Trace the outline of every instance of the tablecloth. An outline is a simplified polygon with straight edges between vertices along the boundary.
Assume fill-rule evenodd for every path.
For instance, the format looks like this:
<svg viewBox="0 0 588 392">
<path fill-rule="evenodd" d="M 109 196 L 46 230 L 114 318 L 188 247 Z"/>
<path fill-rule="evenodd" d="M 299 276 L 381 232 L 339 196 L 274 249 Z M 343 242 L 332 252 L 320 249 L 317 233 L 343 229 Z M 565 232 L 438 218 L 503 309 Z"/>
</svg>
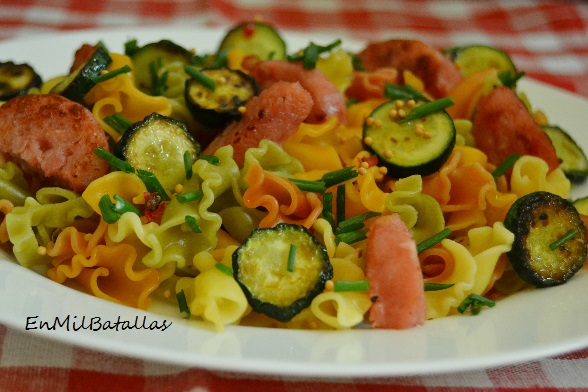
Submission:
<svg viewBox="0 0 588 392">
<path fill-rule="evenodd" d="M 417 0 L 413 1 L 381 0 L 120 0 L 97 1 L 76 0 L 0 0 L 0 40 L 57 31 L 96 28 L 147 26 L 228 26 L 240 20 L 260 18 L 284 29 L 333 33 L 364 40 L 379 40 L 393 35 L 419 38 L 439 48 L 474 42 L 502 47 L 510 53 L 517 65 L 532 77 L 584 96 L 588 96 L 588 3 L 583 1 L 494 1 Z M 509 366 L 458 373 L 371 379 L 316 380 L 269 378 L 243 374 L 223 374 L 204 369 L 181 367 L 110 354 L 56 342 L 28 334 L 22 330 L 0 326 L 0 391 L 258 391 L 371 391 L 382 390 L 415 391 L 565 391 L 588 390 L 588 349 Z"/>
</svg>

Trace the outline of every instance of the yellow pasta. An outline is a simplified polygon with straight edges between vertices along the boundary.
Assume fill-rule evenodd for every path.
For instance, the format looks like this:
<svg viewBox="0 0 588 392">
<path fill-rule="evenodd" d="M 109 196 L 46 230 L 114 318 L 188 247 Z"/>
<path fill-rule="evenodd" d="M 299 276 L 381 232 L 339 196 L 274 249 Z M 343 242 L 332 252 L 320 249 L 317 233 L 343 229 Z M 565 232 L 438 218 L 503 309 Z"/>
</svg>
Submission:
<svg viewBox="0 0 588 392">
<path fill-rule="evenodd" d="M 324 323 L 336 329 L 349 329 L 363 322 L 365 313 L 368 311 L 372 304 L 371 300 L 366 293 L 345 292 L 323 292 L 314 298 L 311 305 L 311 310 L 314 316 Z"/>
<path fill-rule="evenodd" d="M 558 168 L 550 172 L 547 163 L 539 158 L 531 156 L 521 156 L 513 166 L 511 178 L 511 187 L 513 192 L 519 197 L 526 195 L 535 191 L 548 191 L 564 198 L 568 198 L 571 187 L 571 183 L 565 176 L 562 170 Z"/>
<path fill-rule="evenodd" d="M 452 268 L 440 278 L 432 279 L 434 283 L 453 284 L 452 287 L 442 290 L 425 292 L 427 307 L 427 318 L 432 319 L 446 316 L 456 309 L 467 296 L 472 293 L 481 294 L 486 290 L 492 274 L 500 256 L 509 251 L 514 240 L 514 235 L 503 227 L 503 223 L 497 223 L 492 227 L 482 227 L 473 229 L 468 232 L 469 245 L 467 247 L 452 240 L 443 240 L 440 245 L 452 254 L 453 260 Z"/>
<path fill-rule="evenodd" d="M 209 268 L 194 278 L 182 278 L 178 280 L 176 287 L 176 292 L 184 291 L 191 315 L 201 317 L 205 320 L 213 323 L 218 331 L 222 331 L 226 325 L 234 323 L 240 320 L 248 312 L 248 303 L 243 292 L 233 277 L 227 275 L 216 268 Z"/>
<path fill-rule="evenodd" d="M 172 106 L 170 102 L 167 98 L 148 95 L 139 90 L 135 85 L 131 74 L 122 74 L 98 84 L 84 97 L 85 101 L 92 106 L 92 112 L 100 125 L 114 140 L 120 139 L 120 134 L 104 121 L 104 118 L 115 113 L 120 113 L 133 122 L 140 121 L 149 115 L 155 112 L 168 116 L 172 114 Z M 127 56 L 115 53 L 111 53 L 112 62 L 109 66 L 108 70 L 113 70 L 118 69 L 126 65 L 132 66 L 131 59 Z"/>
</svg>

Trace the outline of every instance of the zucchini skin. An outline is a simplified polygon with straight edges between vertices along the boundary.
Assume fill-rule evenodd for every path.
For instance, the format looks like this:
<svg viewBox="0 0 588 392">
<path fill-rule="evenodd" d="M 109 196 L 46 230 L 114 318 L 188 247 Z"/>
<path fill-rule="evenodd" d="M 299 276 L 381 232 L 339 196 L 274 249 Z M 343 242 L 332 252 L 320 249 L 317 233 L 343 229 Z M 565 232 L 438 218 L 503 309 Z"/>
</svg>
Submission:
<svg viewBox="0 0 588 392">
<path fill-rule="evenodd" d="M 586 236 L 586 228 L 578 212 L 571 202 L 557 195 L 543 191 L 537 191 L 519 198 L 508 211 L 504 224 L 507 229 L 514 233 L 515 239 L 511 250 L 507 252 L 507 256 L 515 272 L 525 281 L 539 288 L 555 286 L 565 283 L 583 266 L 587 255 Z M 551 250 L 548 246 L 572 229 L 576 229 L 578 234 L 555 250 Z"/>
<path fill-rule="evenodd" d="M 304 226 L 285 223 L 281 223 L 271 228 L 261 228 L 255 229 L 244 243 L 234 252 L 232 257 L 233 275 L 243 291 L 252 309 L 257 312 L 283 322 L 289 321 L 301 311 L 309 306 L 314 298 L 324 290 L 326 281 L 333 278 L 333 270 L 326 249 Z M 297 246 L 297 254 L 303 254 L 312 253 L 315 260 L 321 266 L 314 266 L 315 270 L 309 272 L 312 268 L 306 265 L 302 268 L 296 269 L 292 272 L 286 271 L 287 258 L 284 254 L 284 247 L 292 243 Z M 293 287 L 289 278 L 295 278 L 300 273 L 309 273 L 311 280 L 305 280 L 305 276 L 298 282 L 300 287 Z M 286 299 L 277 298 L 283 293 Z M 270 286 L 263 286 L 271 279 Z M 301 287 L 307 285 L 304 291 Z M 252 272 L 256 276 L 249 276 Z M 290 242 L 290 238 L 296 241 Z"/>
<path fill-rule="evenodd" d="M 463 76 L 467 76 L 480 71 L 493 68 L 500 72 L 507 72 L 513 75 L 517 74 L 517 70 L 510 56 L 504 51 L 494 47 L 477 44 L 447 49 L 445 52 L 454 63 L 458 65 Z"/>
<path fill-rule="evenodd" d="M 6 101 L 17 96 L 24 95 L 32 88 L 36 88 L 40 87 L 42 83 L 42 79 L 30 65 L 25 63 L 19 64 L 10 61 L 8 62 L 0 62 L 0 101 Z"/>
<path fill-rule="evenodd" d="M 365 149 L 379 158 L 379 163 L 385 166 L 388 171 L 388 175 L 394 178 L 404 178 L 413 175 L 425 176 L 434 173 L 445 163 L 452 153 L 456 140 L 456 131 L 452 119 L 445 110 L 433 113 L 424 118 L 412 120 L 402 124 L 398 123 L 395 119 L 391 119 L 389 114 L 391 110 L 395 110 L 397 100 L 384 103 L 373 110 L 369 117 L 371 121 L 364 122 L 362 143 Z M 422 134 L 418 135 L 417 128 L 422 126 Z M 425 136 L 424 131 L 432 135 L 428 140 Z M 387 151 L 391 151 L 391 156 L 387 156 Z M 406 104 L 407 100 L 399 100 Z M 371 124 L 379 121 L 378 125 Z M 433 143 L 433 150 L 429 149 Z M 417 101 L 418 104 L 425 101 Z"/>
<path fill-rule="evenodd" d="M 274 59 L 285 59 L 287 54 L 286 43 L 276 29 L 268 24 L 256 21 L 254 22 L 244 22 L 236 25 L 231 29 L 227 33 L 220 43 L 217 53 L 235 48 L 241 50 L 245 56 L 251 55 L 255 56 L 261 60 Z"/>
<path fill-rule="evenodd" d="M 584 181 L 588 175 L 588 159 L 583 150 L 570 135 L 559 126 L 552 125 L 542 126 L 543 131 L 547 134 L 555 149 L 557 157 L 562 161 L 559 167 L 570 181 L 578 183 Z"/>
<path fill-rule="evenodd" d="M 172 62 L 180 62 L 184 64 L 192 64 L 193 54 L 187 49 L 170 40 L 164 39 L 159 41 L 146 44 L 136 50 L 130 55 L 133 65 L 133 70 L 135 81 L 135 85 L 140 89 L 151 95 L 156 95 L 153 85 L 152 62 L 156 66 L 162 67 Z"/>
<path fill-rule="evenodd" d="M 96 84 L 93 79 L 101 74 L 102 71 L 106 70 L 112 61 L 108 51 L 103 45 L 97 45 L 96 49 L 90 58 L 73 72 L 65 79 L 54 87 L 50 92 L 61 95 L 75 102 L 82 103 L 85 96 Z"/>
<path fill-rule="evenodd" d="M 241 71 L 224 68 L 220 69 L 207 69 L 200 71 L 211 79 L 216 82 L 216 87 L 214 91 L 207 88 L 191 77 L 185 81 L 184 96 L 187 106 L 195 120 L 207 127 L 215 129 L 223 128 L 232 122 L 241 119 L 242 115 L 238 108 L 245 105 L 248 100 L 259 94 L 260 89 L 254 78 Z M 222 77 L 224 83 L 218 83 Z"/>
</svg>

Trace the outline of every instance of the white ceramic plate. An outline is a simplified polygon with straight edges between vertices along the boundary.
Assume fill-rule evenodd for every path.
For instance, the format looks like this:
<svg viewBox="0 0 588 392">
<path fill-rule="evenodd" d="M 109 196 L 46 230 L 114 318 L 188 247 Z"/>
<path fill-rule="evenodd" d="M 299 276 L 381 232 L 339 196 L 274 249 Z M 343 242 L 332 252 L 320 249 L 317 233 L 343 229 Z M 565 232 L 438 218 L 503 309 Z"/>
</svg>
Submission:
<svg viewBox="0 0 588 392">
<path fill-rule="evenodd" d="M 582 271 L 564 286 L 520 293 L 499 302 L 497 306 L 476 316 L 451 317 L 427 322 L 425 326 L 405 331 L 376 330 L 322 331 L 280 330 L 232 326 L 219 334 L 203 323 L 177 318 L 177 310 L 156 305 L 149 313 L 104 301 L 62 286 L 19 266 L 7 255 L 0 255 L 0 322 L 21 331 L 38 325 L 41 320 L 49 321 L 70 316 L 70 330 L 60 326 L 54 330 L 28 330 L 40 336 L 90 348 L 151 360 L 223 371 L 299 377 L 363 377 L 429 374 L 494 367 L 562 353 L 588 346 L 588 312 L 582 310 L 588 309 L 588 271 Z M 215 49 L 223 31 L 197 30 L 146 29 L 127 33 L 120 31 L 67 33 L 0 43 L 0 61 L 30 62 L 45 78 L 66 72 L 75 49 L 83 42 L 93 43 L 102 39 L 112 51 L 121 51 L 124 42 L 130 38 L 138 38 L 140 44 L 168 38 L 188 47 L 195 47 L 202 53 Z M 588 148 L 588 135 L 582 133 L 588 108 L 588 101 L 545 85 L 528 80 L 520 82 L 520 88 L 527 92 L 535 106 L 544 108 L 553 122 L 569 130 L 584 148 Z M 146 326 L 173 322 L 166 331 L 157 330 L 93 331 L 89 329 L 72 330 L 74 321 L 81 326 L 83 317 L 87 327 L 91 318 L 100 322 L 121 320 Z M 309 37 L 289 34 L 287 38 L 291 49 L 305 47 Z M 572 197 L 588 194 L 588 185 L 574 189 Z M 328 43 L 333 36 L 323 41 L 314 35 L 311 39 L 318 43 Z"/>
</svg>

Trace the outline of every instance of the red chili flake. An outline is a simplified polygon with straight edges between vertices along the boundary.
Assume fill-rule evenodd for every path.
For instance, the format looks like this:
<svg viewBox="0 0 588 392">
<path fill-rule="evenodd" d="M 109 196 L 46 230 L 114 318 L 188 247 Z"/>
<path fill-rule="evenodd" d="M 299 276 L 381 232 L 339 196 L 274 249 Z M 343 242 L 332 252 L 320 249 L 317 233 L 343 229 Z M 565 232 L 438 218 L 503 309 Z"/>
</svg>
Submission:
<svg viewBox="0 0 588 392">
<path fill-rule="evenodd" d="M 163 213 L 168 203 L 161 201 L 161 197 L 156 192 L 154 193 L 144 192 L 145 204 L 144 213 L 144 217 L 145 223 L 153 222 L 160 223 Z"/>
<path fill-rule="evenodd" d="M 161 221 L 162 216 L 168 203 L 169 202 L 161 202 L 157 208 L 157 209 L 153 210 L 145 209 L 143 219 L 144 217 L 145 223 L 155 222 L 159 224 Z"/>
<path fill-rule="evenodd" d="M 370 167 L 377 166 L 378 164 L 378 156 L 376 155 L 372 155 L 369 157 L 365 157 L 359 158 L 360 164 L 363 162 L 366 162 L 369 166 Z"/>
<path fill-rule="evenodd" d="M 255 24 L 251 23 L 247 23 L 243 28 L 243 33 L 246 38 L 252 38 L 255 32 Z"/>
</svg>

